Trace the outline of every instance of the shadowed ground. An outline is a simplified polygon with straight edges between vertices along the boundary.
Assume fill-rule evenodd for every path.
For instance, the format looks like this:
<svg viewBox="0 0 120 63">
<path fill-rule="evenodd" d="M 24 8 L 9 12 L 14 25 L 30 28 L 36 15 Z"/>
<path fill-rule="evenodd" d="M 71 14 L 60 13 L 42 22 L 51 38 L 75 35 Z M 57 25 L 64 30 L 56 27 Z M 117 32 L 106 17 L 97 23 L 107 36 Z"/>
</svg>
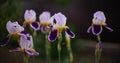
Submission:
<svg viewBox="0 0 120 63">
<path fill-rule="evenodd" d="M 75 49 L 76 51 L 74 53 L 74 63 L 94 63 L 94 51 L 96 42 L 95 41 L 87 40 L 78 40 L 76 43 L 76 49 Z M 101 62 L 99 63 L 120 63 L 119 56 L 120 56 L 119 52 L 120 54 L 120 48 L 119 44 L 108 43 L 104 43 L 103 41 L 103 49 L 101 58 Z M 0 63 L 23 63 L 23 54 L 20 52 L 12 52 L 14 53 L 7 52 L 11 49 L 13 48 L 8 47 L 0 47 Z M 46 63 L 45 59 L 43 58 L 34 57 L 36 58 L 34 60 L 33 57 L 30 57 L 30 63 Z M 53 58 L 51 63 L 57 63 L 57 60 L 54 59 Z"/>
</svg>

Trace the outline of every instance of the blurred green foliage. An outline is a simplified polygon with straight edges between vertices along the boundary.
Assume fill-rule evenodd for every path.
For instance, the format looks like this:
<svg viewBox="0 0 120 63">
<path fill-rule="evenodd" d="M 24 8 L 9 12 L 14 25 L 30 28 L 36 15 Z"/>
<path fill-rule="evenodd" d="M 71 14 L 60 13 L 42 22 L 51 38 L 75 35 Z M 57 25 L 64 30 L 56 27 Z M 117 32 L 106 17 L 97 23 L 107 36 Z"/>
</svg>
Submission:
<svg viewBox="0 0 120 63">
<path fill-rule="evenodd" d="M 8 32 L 6 28 L 6 24 L 9 20 L 14 21 L 18 21 L 18 24 L 19 22 L 21 26 L 22 25 L 24 16 L 23 17 L 22 10 L 22 5 L 21 7 L 22 3 L 22 0 L 1 0 L 0 5 L 0 44 L 4 41 L 6 36 L 7 36 Z M 34 31 L 29 28 L 25 28 L 26 30 L 27 31 L 31 34 L 33 35 L 34 45 L 34 47 L 36 50 L 37 51 L 41 54 L 40 55 L 36 57 L 43 59 L 46 59 L 45 48 L 45 34 L 44 34 L 39 31 L 37 32 L 37 36 L 34 36 L 33 33 Z M 62 60 L 66 61 L 66 59 L 64 59 L 68 56 L 67 47 L 66 49 L 65 35 L 65 31 L 63 31 L 62 36 L 63 36 L 62 45 L 61 43 L 62 49 L 61 54 Z M 57 40 L 54 42 L 52 42 L 50 43 L 51 47 L 51 59 L 59 60 L 58 59 L 57 44 Z M 11 48 L 17 47 L 19 46 L 18 41 L 17 39 L 11 38 L 10 41 L 6 47 L 6 48 L 9 47 L 13 47 Z M 56 3 L 61 3 L 59 4 L 65 5 L 71 1 L 68 0 L 55 0 Z M 76 38 L 72 39 L 71 38 L 72 50 L 73 48 L 73 53 L 75 53 L 75 42 Z M 70 29 L 74 32 L 75 32 L 75 28 L 74 27 L 70 25 Z"/>
<path fill-rule="evenodd" d="M 1 33 L 0 38 L 0 43 L 3 42 L 8 33 L 6 29 L 6 24 L 9 20 L 13 21 L 17 21 L 21 20 L 17 18 L 20 18 L 21 14 L 21 1 L 23 0 L 0 0 L 0 35 Z M 19 2 L 19 3 L 18 4 L 18 2 Z M 14 41 L 13 40 L 13 42 L 14 42 Z"/>
</svg>

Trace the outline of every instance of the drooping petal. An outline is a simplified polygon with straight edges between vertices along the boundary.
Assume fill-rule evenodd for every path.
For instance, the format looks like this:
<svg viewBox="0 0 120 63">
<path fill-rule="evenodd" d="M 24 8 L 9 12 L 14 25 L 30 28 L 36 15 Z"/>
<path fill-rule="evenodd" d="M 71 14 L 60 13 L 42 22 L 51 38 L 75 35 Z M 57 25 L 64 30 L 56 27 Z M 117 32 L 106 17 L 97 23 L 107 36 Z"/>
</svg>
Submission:
<svg viewBox="0 0 120 63">
<path fill-rule="evenodd" d="M 102 30 L 103 30 L 102 27 L 103 26 L 97 25 L 93 25 L 92 28 L 92 32 L 94 35 L 98 35 L 101 34 Z"/>
<path fill-rule="evenodd" d="M 93 20 L 103 22 L 107 21 L 106 20 L 106 18 L 103 12 L 102 11 L 98 11 L 94 13 L 93 18 L 94 16 Z"/>
<path fill-rule="evenodd" d="M 54 15 L 55 21 L 56 19 L 56 24 L 59 26 L 65 26 L 66 24 L 66 19 L 67 21 L 66 15 L 65 17 L 62 13 L 58 13 Z"/>
<path fill-rule="evenodd" d="M 45 31 L 46 31 L 44 26 L 41 26 L 41 32 L 45 33 Z"/>
<path fill-rule="evenodd" d="M 22 36 L 23 35 L 25 35 L 30 34 L 26 31 L 21 31 L 23 32 L 17 33 Z"/>
<path fill-rule="evenodd" d="M 52 42 L 56 40 L 58 36 L 58 31 L 55 29 L 51 31 L 48 36 L 48 40 Z"/>
<path fill-rule="evenodd" d="M 46 11 L 44 12 L 41 14 L 40 14 L 39 18 L 40 22 L 45 22 L 49 21 L 50 17 L 51 16 L 49 12 Z"/>
<path fill-rule="evenodd" d="M 8 35 L 5 40 L 2 44 L 1 46 L 6 46 L 9 42 L 11 36 L 9 35 Z"/>
<path fill-rule="evenodd" d="M 37 22 L 33 22 L 29 25 L 35 30 L 39 30 L 40 28 L 40 24 Z"/>
<path fill-rule="evenodd" d="M 105 26 L 105 28 L 106 28 L 111 32 L 114 30 L 109 27 Z"/>
<path fill-rule="evenodd" d="M 69 28 L 66 28 L 65 31 L 72 39 L 73 37 L 74 39 L 75 35 L 72 31 L 71 32 Z"/>
<path fill-rule="evenodd" d="M 26 50 L 25 48 L 25 52 L 30 55 L 39 55 L 39 53 L 37 51 L 33 50 Z"/>
<path fill-rule="evenodd" d="M 12 50 L 9 50 L 9 52 L 14 52 L 21 51 L 21 49 L 20 48 L 16 48 Z"/>
<path fill-rule="evenodd" d="M 34 22 L 36 19 L 36 12 L 33 10 L 26 10 L 24 15 L 25 21 L 29 21 Z"/>
<path fill-rule="evenodd" d="M 90 26 L 87 31 L 89 34 L 92 30 L 92 26 Z"/>
</svg>

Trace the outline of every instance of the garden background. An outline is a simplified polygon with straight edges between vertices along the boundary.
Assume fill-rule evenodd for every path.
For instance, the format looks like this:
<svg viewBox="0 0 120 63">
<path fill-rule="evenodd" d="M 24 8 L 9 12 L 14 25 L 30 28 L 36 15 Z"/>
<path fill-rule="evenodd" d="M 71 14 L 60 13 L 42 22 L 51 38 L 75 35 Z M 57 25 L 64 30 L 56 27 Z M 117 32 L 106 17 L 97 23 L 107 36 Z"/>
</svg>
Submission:
<svg viewBox="0 0 120 63">
<path fill-rule="evenodd" d="M 39 20 L 38 17 L 41 13 L 45 11 L 49 11 L 52 15 L 55 13 L 61 12 L 62 13 L 67 17 L 67 24 L 74 33 L 75 33 L 76 37 L 73 39 L 71 39 L 71 43 L 74 57 L 74 63 L 94 63 L 94 56 L 95 44 L 97 43 L 96 38 L 96 36 L 87 33 L 87 30 L 88 28 L 91 24 L 93 16 L 93 13 L 100 10 L 104 12 L 105 14 L 108 26 L 112 28 L 114 31 L 110 33 L 108 30 L 104 29 L 101 35 L 101 39 L 103 44 L 103 49 L 100 63 L 120 63 L 120 37 L 119 39 L 120 33 L 120 25 L 119 18 L 120 12 L 119 7 L 119 3 L 118 1 L 110 0 L 0 0 L 0 45 L 4 40 L 8 33 L 6 28 L 6 24 L 9 20 L 14 21 L 18 21 L 22 26 L 22 22 L 24 22 L 24 14 L 25 10 L 30 9 L 32 9 L 36 11 L 37 15 L 37 20 Z M 23 56 L 21 52 L 15 52 L 11 53 L 8 51 L 18 46 L 18 42 L 16 42 L 16 39 L 11 39 L 7 46 L 3 47 L 0 47 L 0 63 L 23 63 Z M 32 55 L 30 59 L 30 63 L 46 63 L 45 54 L 45 45 L 44 34 L 43 34 L 40 32 L 39 31 L 37 36 L 33 38 L 34 40 L 34 44 L 35 48 L 40 54 L 39 56 L 35 56 L 34 55 L 35 59 L 31 59 L 33 58 Z M 52 48 L 51 53 L 52 62 L 50 63 L 57 63 L 58 59 L 57 58 L 57 48 L 56 43 L 58 42 L 54 42 L 50 44 Z M 65 43 L 63 38 L 62 47 L 62 58 L 66 57 L 66 48 Z M 65 61 L 63 58 L 63 63 L 65 63 Z"/>
</svg>

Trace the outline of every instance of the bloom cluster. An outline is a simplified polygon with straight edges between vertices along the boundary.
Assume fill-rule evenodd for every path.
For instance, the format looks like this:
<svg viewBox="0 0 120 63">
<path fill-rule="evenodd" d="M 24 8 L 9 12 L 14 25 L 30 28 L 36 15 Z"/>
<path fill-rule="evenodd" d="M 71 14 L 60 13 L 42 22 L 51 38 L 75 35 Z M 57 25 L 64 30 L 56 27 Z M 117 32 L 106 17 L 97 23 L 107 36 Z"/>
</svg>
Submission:
<svg viewBox="0 0 120 63">
<path fill-rule="evenodd" d="M 7 37 L 6 38 L 6 39 L 1 46 L 6 46 L 8 43 L 11 37 L 19 39 L 19 43 L 20 47 L 13 50 L 9 50 L 12 52 L 13 51 L 21 51 L 25 52 L 30 55 L 38 55 L 40 54 L 36 51 L 35 50 L 33 47 L 33 40 L 32 35 L 25 30 L 25 28 L 27 25 L 31 27 L 33 29 L 35 30 L 33 31 L 40 31 L 44 33 L 48 32 L 49 33 L 48 36 L 48 40 L 51 42 L 55 41 L 58 37 L 59 33 L 61 33 L 63 29 L 64 31 L 65 29 L 65 33 L 69 35 L 72 39 L 73 37 L 74 39 L 75 35 L 72 31 L 71 32 L 68 26 L 66 26 L 66 19 L 67 21 L 66 15 L 65 17 L 62 13 L 58 12 L 60 13 L 55 13 L 52 17 L 50 13 L 51 12 L 46 11 L 39 15 L 39 21 L 36 21 L 36 12 L 33 10 L 26 10 L 24 16 L 24 18 L 25 22 L 24 20 L 22 27 L 20 24 L 19 25 L 17 21 L 14 22 L 10 21 L 7 22 L 6 27 L 9 33 Z"/>
</svg>

